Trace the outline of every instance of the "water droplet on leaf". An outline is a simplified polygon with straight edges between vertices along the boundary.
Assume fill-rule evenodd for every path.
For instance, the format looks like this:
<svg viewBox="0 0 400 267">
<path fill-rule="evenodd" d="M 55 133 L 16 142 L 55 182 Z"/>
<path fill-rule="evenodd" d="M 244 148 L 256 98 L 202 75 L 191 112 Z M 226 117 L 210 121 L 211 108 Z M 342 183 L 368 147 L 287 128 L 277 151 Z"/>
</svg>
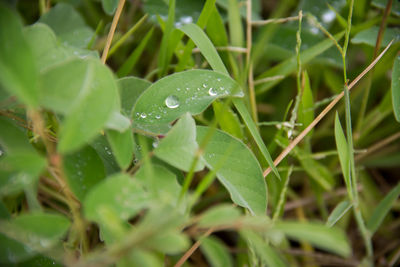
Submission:
<svg viewBox="0 0 400 267">
<path fill-rule="evenodd" d="M 168 96 L 165 100 L 165 103 L 167 107 L 173 109 L 179 107 L 180 104 L 179 101 L 178 97 L 174 95 L 172 95 Z"/>
<path fill-rule="evenodd" d="M 215 96 L 219 93 L 216 91 L 217 90 L 211 87 L 208 92 L 210 96 Z"/>
</svg>

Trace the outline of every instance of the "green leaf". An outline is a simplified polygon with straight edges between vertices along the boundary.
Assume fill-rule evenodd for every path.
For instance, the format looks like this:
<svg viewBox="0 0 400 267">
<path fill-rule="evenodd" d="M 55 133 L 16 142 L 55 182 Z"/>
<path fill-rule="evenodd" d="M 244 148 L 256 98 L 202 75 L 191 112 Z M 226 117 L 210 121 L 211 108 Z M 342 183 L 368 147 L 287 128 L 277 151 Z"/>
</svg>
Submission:
<svg viewBox="0 0 400 267">
<path fill-rule="evenodd" d="M 372 236 L 375 233 L 382 223 L 384 219 L 389 212 L 392 206 L 398 198 L 400 194 L 400 183 L 390 191 L 374 210 L 372 215 L 371 216 L 368 220 L 366 225 Z"/>
<path fill-rule="evenodd" d="M 146 173 L 146 166 L 141 167 L 135 174 L 135 178 L 141 181 L 149 190 L 154 192 L 157 198 L 159 198 L 162 203 L 170 203 L 171 205 L 175 205 L 178 199 L 179 193 L 181 190 L 181 186 L 178 182 L 175 174 L 170 171 L 166 168 L 162 166 L 158 165 L 151 165 L 152 171 L 150 178 Z"/>
<path fill-rule="evenodd" d="M 329 216 L 326 223 L 327 226 L 330 227 L 334 226 L 349 210 L 352 206 L 352 205 L 349 201 L 345 200 L 343 201 L 341 201 L 334 209 Z"/>
<path fill-rule="evenodd" d="M 48 25 L 41 23 L 36 23 L 30 26 L 29 26 L 24 29 L 24 34 L 33 52 L 38 67 L 40 71 L 42 71 L 54 65 L 70 59 L 79 57 L 84 58 L 88 57 L 93 58 L 99 58 L 97 51 L 93 51 L 75 47 L 71 47 L 60 43 L 52 30 Z"/>
<path fill-rule="evenodd" d="M 243 96 L 239 85 L 228 76 L 222 74 L 217 72 L 206 70 L 191 70 L 173 74 L 159 80 L 153 84 L 139 97 L 133 110 L 133 122 L 136 127 L 157 133 L 164 133 L 169 129 L 168 124 L 188 112 L 194 115 L 198 114 L 205 110 L 215 99 L 228 96 Z"/>
<path fill-rule="evenodd" d="M 172 254 L 176 254 L 181 253 L 188 249 L 190 242 L 189 238 L 183 234 L 178 232 L 170 231 L 171 232 L 159 233 L 158 235 L 154 235 L 154 237 L 150 239 L 145 240 L 142 245 L 149 248 L 153 249 L 162 253 Z"/>
<path fill-rule="evenodd" d="M 392 72 L 392 82 L 391 86 L 392 98 L 393 110 L 395 117 L 398 122 L 400 122 L 400 56 L 397 56 L 394 61 L 394 64 Z"/>
<path fill-rule="evenodd" d="M 181 118 L 167 134 L 167 136 L 161 140 L 156 148 L 155 147 L 154 153 L 157 157 L 177 168 L 185 171 L 189 171 L 194 160 L 198 149 L 198 145 L 196 141 L 196 131 L 195 122 L 188 112 L 181 117 Z M 199 160 L 196 164 L 195 171 L 199 171 L 204 168 L 204 164 Z"/>
<path fill-rule="evenodd" d="M 229 74 L 226 68 L 218 54 L 215 48 L 209 39 L 201 28 L 195 24 L 191 23 L 183 26 L 180 30 L 190 37 L 200 50 L 206 59 L 214 70 L 224 74 L 229 75 Z"/>
<path fill-rule="evenodd" d="M 107 175 L 110 175 L 120 171 L 120 169 L 118 165 L 112 152 L 111 146 L 109 144 L 106 137 L 103 135 L 99 135 L 98 137 L 91 142 L 91 145 L 96 151 L 102 160 L 106 170 Z"/>
<path fill-rule="evenodd" d="M 258 235 L 254 232 L 247 230 L 243 230 L 240 234 L 246 238 L 249 245 L 254 251 L 256 255 L 260 258 L 262 262 L 268 266 L 281 267 L 289 266 L 281 259 L 281 257 L 276 250 L 272 248 L 269 244 Z"/>
<path fill-rule="evenodd" d="M 313 98 L 313 94 L 311 89 L 309 77 L 307 72 L 305 70 L 303 77 L 304 84 L 303 91 L 298 114 L 298 122 L 302 124 L 302 126 L 300 126 L 300 129 L 303 130 L 314 120 Z M 312 135 L 311 131 L 308 135 L 308 137 Z"/>
<path fill-rule="evenodd" d="M 124 115 L 130 115 L 133 108 L 136 102 L 139 97 L 151 84 L 149 81 L 135 77 L 126 77 L 120 79 L 117 81 L 118 85 L 121 104 L 121 110 Z"/>
<path fill-rule="evenodd" d="M 228 8 L 228 16 L 229 34 L 231 38 L 231 45 L 237 47 L 243 47 L 244 42 L 243 39 L 244 34 L 243 33 L 242 23 L 239 10 L 239 4 L 237 0 L 229 0 L 228 3 L 229 3 Z"/>
<path fill-rule="evenodd" d="M 104 11 L 109 15 L 115 14 L 114 13 L 118 5 L 119 0 L 102 0 L 102 6 Z"/>
<path fill-rule="evenodd" d="M 81 59 L 74 59 L 55 66 L 46 70 L 43 74 L 42 93 L 41 104 L 45 107 L 64 115 L 66 115 L 61 125 L 58 148 L 60 152 L 64 153 L 71 152 L 77 149 L 85 143 L 91 140 L 105 125 L 119 109 L 119 103 L 118 90 L 116 82 L 111 71 L 98 60 L 92 59 L 83 60 Z"/>
<path fill-rule="evenodd" d="M 32 146 L 29 142 L 27 133 L 24 129 L 16 126 L 14 122 L 5 118 L 6 117 L 0 116 L 0 129 L 2 129 L 0 132 L 0 144 L 2 152 L 10 153 L 10 154 L 18 152 L 33 152 L 34 150 Z"/>
<path fill-rule="evenodd" d="M 269 152 L 263 141 L 253 120 L 249 112 L 246 107 L 244 102 L 237 99 L 233 99 L 233 102 L 236 108 L 240 114 L 247 127 L 255 141 L 264 158 L 272 169 L 272 170 L 276 176 L 280 179 L 280 176 L 278 171 L 274 164 Z"/>
<path fill-rule="evenodd" d="M 35 254 L 49 250 L 57 244 L 61 243 L 63 237 L 69 228 L 70 224 L 69 220 L 65 217 L 57 214 L 37 213 L 31 213 L 29 214 L 23 214 L 9 221 L 0 221 L 0 231 L 3 235 L 0 235 L 0 262 L 16 262 L 30 258 Z"/>
<path fill-rule="evenodd" d="M 216 130 L 204 149 L 203 157 L 208 168 L 215 170 L 218 179 L 226 188 L 230 194 L 234 203 L 246 208 L 253 214 L 265 214 L 267 202 L 267 193 L 266 184 L 262 174 L 262 170 L 256 158 L 246 145 L 239 140 L 221 131 Z M 197 126 L 197 139 L 200 144 L 207 135 L 209 128 Z"/>
<path fill-rule="evenodd" d="M 340 229 L 334 227 L 330 228 L 324 225 L 317 223 L 288 222 L 277 222 L 274 227 L 275 230 L 281 231 L 290 238 L 300 241 L 306 241 L 317 247 L 334 253 L 344 257 L 347 257 L 351 255 L 351 248 L 349 244 L 346 236 L 344 232 Z"/>
<path fill-rule="evenodd" d="M 233 266 L 233 261 L 231 256 L 228 250 L 223 242 L 219 239 L 212 236 L 201 239 L 201 243 L 200 248 L 207 260 L 211 267 L 228 267 Z"/>
<path fill-rule="evenodd" d="M 205 228 L 217 226 L 228 225 L 232 224 L 238 219 L 239 219 L 241 214 L 238 208 L 228 204 L 220 204 L 220 205 L 213 207 L 209 209 L 201 215 L 198 225 Z"/>
<path fill-rule="evenodd" d="M 21 151 L 3 156 L 0 161 L 0 197 L 2 197 L 18 193 L 27 188 L 33 188 L 35 184 L 38 180 L 40 174 L 46 166 L 47 162 L 46 159 L 40 156 L 36 153 L 32 152 Z"/>
<path fill-rule="evenodd" d="M 90 41 L 93 35 L 93 30 L 87 26 L 84 20 L 78 12 L 71 6 L 67 4 L 63 3 L 59 3 L 43 15 L 38 21 L 46 24 L 50 26 L 58 37 L 66 44 L 77 47 L 82 48 L 86 47 Z"/>
<path fill-rule="evenodd" d="M 176 0 L 169 0 L 169 4 L 167 20 L 164 29 L 161 42 L 159 55 L 158 59 L 159 71 L 159 77 L 163 77 L 167 74 L 168 66 L 173 54 L 173 45 L 171 45 L 171 42 L 175 41 L 173 34 L 175 16 L 175 12 Z"/>
<path fill-rule="evenodd" d="M 88 192 L 84 201 L 84 213 L 87 219 L 100 223 L 102 223 L 103 218 L 98 213 L 98 211 L 104 208 L 110 209 L 113 212 L 122 220 L 127 220 L 135 215 L 140 210 L 148 205 L 148 195 L 141 187 L 139 183 L 135 181 L 125 174 L 115 174 L 95 186 L 92 190 Z"/>
<path fill-rule="evenodd" d="M 376 43 L 377 35 L 378 37 L 379 27 L 377 26 L 373 26 L 356 34 L 350 41 L 354 44 L 366 44 L 370 46 L 375 47 Z M 384 32 L 384 33 L 381 45 L 386 47 L 393 38 L 397 42 L 399 41 L 398 36 L 400 36 L 400 30 L 397 28 L 386 28 Z"/>
<path fill-rule="evenodd" d="M 243 139 L 243 130 L 240 124 L 240 122 L 238 116 L 232 110 L 229 106 L 221 102 L 217 101 L 216 100 L 213 104 L 213 108 L 215 116 L 221 129 L 222 130 L 226 132 L 239 139 Z"/>
<path fill-rule="evenodd" d="M 348 146 L 343 130 L 341 126 L 339 118 L 337 113 L 336 112 L 335 119 L 335 139 L 340 163 L 342 170 L 343 176 L 347 187 L 351 187 L 350 174 L 350 168 L 349 161 L 348 156 L 349 158 Z"/>
<path fill-rule="evenodd" d="M 131 164 L 134 154 L 133 150 L 134 146 L 133 136 L 131 127 L 127 129 L 127 130 L 121 133 L 117 131 L 113 130 L 107 130 L 107 137 L 112 149 L 114 155 L 121 169 L 126 169 Z"/>
<path fill-rule="evenodd" d="M 68 184 L 73 192 L 78 198 L 81 202 L 85 196 L 93 187 L 104 179 L 106 175 L 103 163 L 101 159 L 97 153 L 91 146 L 86 146 L 81 149 L 71 154 L 65 155 L 63 163 L 64 169 L 67 179 Z"/>
<path fill-rule="evenodd" d="M 38 106 L 39 90 L 38 71 L 34 57 L 30 48 L 22 33 L 22 25 L 20 19 L 10 10 L 1 4 L 0 7 L 0 86 L 6 90 L 12 95 L 16 95 L 19 100 L 32 107 Z"/>
</svg>

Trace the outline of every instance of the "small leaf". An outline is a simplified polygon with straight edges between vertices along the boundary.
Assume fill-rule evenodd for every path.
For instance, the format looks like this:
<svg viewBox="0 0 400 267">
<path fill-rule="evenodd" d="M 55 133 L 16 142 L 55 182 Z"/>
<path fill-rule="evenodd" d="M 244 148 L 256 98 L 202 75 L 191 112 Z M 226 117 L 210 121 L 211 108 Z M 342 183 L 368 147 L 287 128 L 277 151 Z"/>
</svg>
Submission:
<svg viewBox="0 0 400 267">
<path fill-rule="evenodd" d="M 229 225 L 235 222 L 235 220 L 239 219 L 239 218 L 241 214 L 239 210 L 235 207 L 231 205 L 225 204 L 221 204 L 219 205 L 211 208 L 201 215 L 201 217 L 198 223 L 199 226 L 205 228 L 209 227 L 225 225 Z"/>
<path fill-rule="evenodd" d="M 129 166 L 132 161 L 134 155 L 133 150 L 134 147 L 133 136 L 131 128 L 128 128 L 127 130 L 121 133 L 117 131 L 113 130 L 107 130 L 107 137 L 112 149 L 114 155 L 121 169 L 125 169 Z"/>
<path fill-rule="evenodd" d="M 230 253 L 223 242 L 219 239 L 212 236 L 201 239 L 201 243 L 200 248 L 207 260 L 211 267 L 218 267 L 227 266 L 225 267 L 233 266 L 233 262 L 232 257 Z"/>
<path fill-rule="evenodd" d="M 247 230 L 243 230 L 242 232 L 241 230 L 241 235 L 245 237 L 248 241 L 249 245 L 254 251 L 258 257 L 259 258 L 260 258 L 262 262 L 268 266 L 284 267 L 288 265 L 283 261 L 281 257 L 276 250 L 272 248 L 269 244 L 258 235 L 254 232 Z"/>
<path fill-rule="evenodd" d="M 71 154 L 66 155 L 63 162 L 64 168 L 65 173 L 67 177 L 67 181 L 71 189 L 78 199 L 82 201 L 87 193 L 97 184 L 102 181 L 105 177 L 105 171 L 103 163 L 101 159 L 97 153 L 91 146 L 86 146 L 81 149 Z"/>
<path fill-rule="evenodd" d="M 90 41 L 93 35 L 93 30 L 87 26 L 84 20 L 78 12 L 71 6 L 67 4 L 63 3 L 59 3 L 43 15 L 38 21 L 44 23 L 51 27 L 59 38 L 66 44 L 77 47 L 82 48 L 86 47 Z"/>
<path fill-rule="evenodd" d="M 77 149 L 85 143 L 91 140 L 105 125 L 119 108 L 119 101 L 117 85 L 115 80 L 111 71 L 98 60 L 92 59 L 76 59 L 52 66 L 43 73 L 42 94 L 41 104 L 45 107 L 65 115 L 65 117 L 61 125 L 58 148 L 60 152 L 64 153 L 71 152 Z"/>
<path fill-rule="evenodd" d="M 28 105 L 34 107 L 38 105 L 39 91 L 38 71 L 34 57 L 30 48 L 22 33 L 22 25 L 20 19 L 12 11 L 8 9 L 2 4 L 0 4 L 0 82 L 0 86 L 6 90 L 11 94 L 17 96 L 19 100 Z"/>
<path fill-rule="evenodd" d="M 198 145 L 196 141 L 196 132 L 195 123 L 193 119 L 188 112 L 181 117 L 181 118 L 168 133 L 166 137 L 161 140 L 156 148 L 155 147 L 154 153 L 157 157 L 177 168 L 185 171 L 189 171 L 190 169 L 198 149 Z M 202 170 L 204 168 L 204 164 L 199 160 L 196 165 L 195 170 L 196 171 Z"/>
<path fill-rule="evenodd" d="M 395 117 L 398 122 L 400 122 L 400 56 L 397 56 L 394 61 L 394 64 L 392 72 L 392 85 L 391 83 L 392 98 L 393 110 Z"/>
<path fill-rule="evenodd" d="M 39 22 L 24 28 L 24 34 L 33 52 L 38 67 L 40 71 L 42 71 L 54 65 L 70 59 L 79 57 L 84 58 L 90 57 L 91 58 L 99 58 L 97 51 L 93 51 L 75 47 L 71 47 L 60 43 L 57 39 L 56 35 L 49 26 L 43 23 Z"/>
<path fill-rule="evenodd" d="M 111 175 L 120 171 L 120 169 L 118 165 L 112 152 L 111 146 L 109 144 L 106 137 L 102 135 L 99 135 L 98 137 L 91 142 L 91 145 L 96 151 L 102 160 L 106 170 L 107 175 Z"/>
<path fill-rule="evenodd" d="M 109 15 L 115 14 L 114 13 L 118 5 L 119 0 L 102 0 L 102 6 L 104 11 Z"/>
<path fill-rule="evenodd" d="M 172 232 L 159 233 L 152 238 L 145 240 L 141 245 L 155 250 L 159 252 L 170 254 L 175 254 L 184 252 L 189 246 L 190 242 L 187 236 L 181 233 L 172 231 Z"/>
<path fill-rule="evenodd" d="M 366 225 L 368 230 L 370 231 L 371 235 L 375 233 L 382 223 L 384 219 L 389 212 L 391 208 L 394 203 L 398 198 L 400 194 L 400 183 L 390 191 L 374 210 Z"/>
<path fill-rule="evenodd" d="M 246 208 L 253 214 L 265 214 L 267 202 L 267 192 L 265 180 L 262 174 L 261 168 L 256 158 L 246 145 L 239 140 L 221 131 L 216 130 L 204 149 L 203 157 L 208 168 L 216 170 L 218 180 L 223 184 L 230 194 L 234 203 Z M 197 126 L 197 139 L 200 144 L 206 136 L 209 128 Z"/>
<path fill-rule="evenodd" d="M 299 128 L 303 130 L 314 120 L 313 100 L 313 96 L 310 84 L 308 73 L 305 70 L 303 77 L 304 86 L 298 114 L 298 122 L 302 124 L 303 125 Z M 311 132 L 307 136 L 312 136 Z"/>
<path fill-rule="evenodd" d="M 172 122 L 184 114 L 188 112 L 194 115 L 198 114 L 205 110 L 214 100 L 221 97 L 234 96 L 244 96 L 238 84 L 229 77 L 217 72 L 206 70 L 191 70 L 173 74 L 159 80 L 153 84 L 139 97 L 133 110 L 133 122 L 136 127 L 157 133 L 164 133 L 168 128 L 168 123 Z"/>
<path fill-rule="evenodd" d="M 334 226 L 349 210 L 352 206 L 352 205 L 349 201 L 345 200 L 345 201 L 340 202 L 334 209 L 329 216 L 326 223 L 327 226 L 330 227 Z"/>
<path fill-rule="evenodd" d="M 349 155 L 348 150 L 348 145 L 342 128 L 340 122 L 339 118 L 337 113 L 336 112 L 335 119 L 335 137 L 338 154 L 340 163 L 342 170 L 343 176 L 347 187 L 351 187 L 350 174 L 350 168 L 348 156 Z"/>
<path fill-rule="evenodd" d="M 14 122 L 2 116 L 0 118 L 0 142 L 2 153 L 6 152 L 11 154 L 18 152 L 33 152 L 34 150 L 32 146 L 29 142 L 28 137 L 26 131 L 22 128 L 16 126 Z"/>
<path fill-rule="evenodd" d="M 119 92 L 121 104 L 121 109 L 123 114 L 129 116 L 136 102 L 139 97 L 151 84 L 149 81 L 142 79 L 134 77 L 127 77 L 119 79 L 117 82 L 119 87 Z"/>
<path fill-rule="evenodd" d="M 146 166 L 141 167 L 135 175 L 135 179 L 139 180 L 151 191 L 155 192 L 156 196 L 164 203 L 169 203 L 175 205 L 178 199 L 179 193 L 181 190 L 181 186 L 178 182 L 175 174 L 169 170 L 165 167 L 158 165 L 152 165 L 152 176 L 148 177 L 145 170 Z"/>
<path fill-rule="evenodd" d="M 351 248 L 344 232 L 340 229 L 334 227 L 330 228 L 324 225 L 316 223 L 288 222 L 276 222 L 274 229 L 281 231 L 290 238 L 301 241 L 305 241 L 309 242 L 315 246 L 322 249 L 335 253 L 341 256 L 346 257 L 350 256 L 351 252 Z"/>
<path fill-rule="evenodd" d="M 132 217 L 143 208 L 147 206 L 148 200 L 147 193 L 142 189 L 140 185 L 128 176 L 124 174 L 116 174 L 104 180 L 95 186 L 92 190 L 88 192 L 84 201 L 84 214 L 89 220 L 102 223 L 102 217 L 97 213 L 103 206 L 112 210 L 122 220 L 127 220 Z"/>
</svg>

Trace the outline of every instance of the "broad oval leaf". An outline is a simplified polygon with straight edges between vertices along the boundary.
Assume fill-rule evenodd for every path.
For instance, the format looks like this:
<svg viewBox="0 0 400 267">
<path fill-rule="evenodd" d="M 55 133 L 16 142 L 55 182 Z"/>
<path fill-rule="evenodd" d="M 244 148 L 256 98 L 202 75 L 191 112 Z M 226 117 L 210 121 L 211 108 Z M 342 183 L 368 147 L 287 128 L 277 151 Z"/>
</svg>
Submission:
<svg viewBox="0 0 400 267">
<path fill-rule="evenodd" d="M 121 133 L 121 132 L 114 130 L 107 130 L 107 136 L 109 143 L 111 147 L 116 160 L 121 168 L 121 169 L 125 169 L 129 166 L 132 161 L 134 154 L 133 149 L 134 151 L 134 145 L 133 136 L 131 128 L 128 128 L 127 130 Z"/>
<path fill-rule="evenodd" d="M 154 154 L 159 158 L 177 168 L 185 171 L 189 171 L 195 158 L 198 149 L 198 145 L 196 141 L 196 128 L 194 120 L 189 113 L 187 113 L 181 117 L 181 118 L 168 133 L 166 137 L 161 140 L 155 149 Z M 198 159 L 194 170 L 197 171 L 204 169 L 204 165 L 202 161 Z"/>
<path fill-rule="evenodd" d="M 362 44 L 360 43 L 366 44 L 370 46 L 375 47 L 376 43 L 377 35 L 378 37 L 379 27 L 377 26 L 373 26 L 356 34 L 352 39 L 351 42 L 355 44 Z M 395 39 L 400 35 L 400 30 L 397 28 L 386 28 L 384 32 L 384 33 L 381 45 L 383 46 L 387 46 L 393 38 L 396 41 L 400 41 Z"/>
<path fill-rule="evenodd" d="M 0 5 L 0 86 L 6 90 L 11 94 L 17 96 L 20 101 L 30 106 L 38 106 L 39 91 L 38 72 L 36 64 L 33 54 L 29 46 L 22 33 L 22 24 L 19 18 L 10 10 L 1 4 Z"/>
<path fill-rule="evenodd" d="M 256 158 L 246 145 L 239 140 L 221 131 L 216 130 L 207 144 L 205 148 L 203 157 L 208 168 L 215 170 L 218 179 L 226 188 L 230 194 L 234 203 L 246 208 L 253 214 L 265 214 L 267 203 L 267 190 L 266 185 L 261 168 Z M 199 126 L 197 128 L 197 139 L 200 144 L 211 128 Z"/>
<path fill-rule="evenodd" d="M 290 238 L 297 240 L 309 242 L 315 246 L 325 250 L 330 251 L 339 255 L 346 257 L 350 256 L 351 252 L 351 248 L 345 234 L 341 229 L 334 227 L 330 227 L 317 223 L 288 222 L 277 222 L 274 227 L 274 229 L 281 231 Z"/>
<path fill-rule="evenodd" d="M 146 206 L 148 202 L 148 194 L 143 189 L 138 182 L 135 182 L 132 178 L 125 174 L 116 174 L 106 179 L 94 187 L 87 195 L 84 201 L 84 213 L 87 219 L 100 223 L 102 223 L 102 218 L 98 213 L 105 207 L 115 213 L 121 220 L 127 220 L 136 214 L 140 210 Z"/>
<path fill-rule="evenodd" d="M 105 169 L 103 163 L 101 159 L 97 153 L 91 146 L 86 146 L 81 149 L 71 154 L 66 155 L 64 158 L 63 165 L 65 173 L 66 174 L 68 183 L 71 189 L 78 198 L 79 200 L 83 200 L 87 192 L 98 183 L 102 181 L 105 177 Z"/>
<path fill-rule="evenodd" d="M 173 74 L 159 80 L 153 84 L 139 97 L 133 110 L 132 116 L 136 127 L 146 130 L 158 133 L 163 133 L 168 130 L 168 124 L 172 122 L 184 114 L 188 112 L 193 115 L 199 114 L 207 108 L 215 99 L 230 96 L 242 97 L 243 95 L 239 85 L 228 76 L 220 73 L 208 70 L 191 70 Z"/>
<path fill-rule="evenodd" d="M 400 122 L 400 56 L 397 56 L 394 61 L 394 64 L 392 72 L 392 85 L 391 83 L 392 98 L 393 110 L 395 117 L 398 122 Z"/>
<path fill-rule="evenodd" d="M 64 153 L 73 151 L 92 139 L 105 125 L 119 108 L 119 101 L 117 85 L 115 80 L 111 71 L 98 60 L 92 59 L 75 59 L 70 61 L 64 62 L 46 70 L 43 74 L 41 105 L 66 116 L 61 125 L 60 136 L 58 148 L 60 152 Z"/>
<path fill-rule="evenodd" d="M 87 46 L 91 39 L 93 34 L 93 30 L 87 26 L 84 20 L 78 12 L 71 6 L 67 4 L 63 3 L 59 3 L 42 16 L 39 21 L 48 25 L 52 28 L 58 37 L 66 44 L 73 46 L 82 48 Z"/>
</svg>

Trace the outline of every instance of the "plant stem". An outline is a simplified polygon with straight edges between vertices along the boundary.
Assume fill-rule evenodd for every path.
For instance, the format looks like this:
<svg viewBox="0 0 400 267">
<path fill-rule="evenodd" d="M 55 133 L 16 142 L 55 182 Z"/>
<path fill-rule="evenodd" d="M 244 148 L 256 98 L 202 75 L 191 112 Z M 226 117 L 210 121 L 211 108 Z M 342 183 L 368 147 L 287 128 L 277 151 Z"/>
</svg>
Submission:
<svg viewBox="0 0 400 267">
<path fill-rule="evenodd" d="M 117 25 L 125 3 L 125 0 L 119 0 L 118 6 L 115 14 L 113 18 L 112 24 L 109 32 L 107 38 L 106 45 L 103 51 L 102 58 L 101 56 L 101 61 L 102 61 L 104 65 L 107 59 L 108 55 L 108 54 L 111 44 L 116 28 Z"/>
</svg>

